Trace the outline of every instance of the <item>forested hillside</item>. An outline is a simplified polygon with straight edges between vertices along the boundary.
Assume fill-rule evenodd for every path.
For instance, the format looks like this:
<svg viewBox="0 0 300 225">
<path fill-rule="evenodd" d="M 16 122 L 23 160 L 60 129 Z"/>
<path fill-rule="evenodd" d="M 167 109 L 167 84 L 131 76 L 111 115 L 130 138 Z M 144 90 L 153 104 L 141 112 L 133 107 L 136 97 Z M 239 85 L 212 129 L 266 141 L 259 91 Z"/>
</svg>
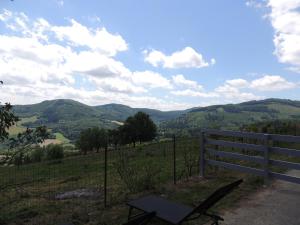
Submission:
<svg viewBox="0 0 300 225">
<path fill-rule="evenodd" d="M 90 106 L 71 100 L 58 99 L 60 100 L 45 101 L 37 104 L 29 105 L 18 105 L 13 107 L 17 115 L 23 118 L 22 126 L 35 127 L 41 125 L 45 125 L 54 132 L 60 132 L 68 138 L 72 140 L 77 138 L 81 130 L 90 127 L 97 126 L 107 129 L 111 129 L 119 126 L 128 117 L 133 115 L 139 111 L 149 114 L 151 118 L 159 127 L 160 135 L 166 135 L 175 133 L 185 135 L 192 134 L 202 128 L 232 129 L 237 130 L 244 126 L 261 122 L 265 122 L 279 120 L 300 120 L 300 102 L 296 101 L 280 99 L 269 99 L 258 101 L 251 101 L 238 104 L 217 105 L 190 109 L 183 111 L 170 111 L 166 112 L 152 109 L 142 108 L 132 108 L 124 105 L 116 104 L 110 104 L 98 106 Z M 16 130 L 21 129 L 16 126 Z"/>
<path fill-rule="evenodd" d="M 14 106 L 14 110 L 17 115 L 22 118 L 35 118 L 21 124 L 24 127 L 35 127 L 41 125 L 45 125 L 49 128 L 51 128 L 53 132 L 59 132 L 72 140 L 77 138 L 81 130 L 91 127 L 96 126 L 107 129 L 111 129 L 118 126 L 128 117 L 133 115 L 139 111 L 149 114 L 152 120 L 156 123 L 178 117 L 180 115 L 186 111 L 170 111 L 166 112 L 157 110 L 142 108 L 132 108 L 124 105 L 116 104 L 112 104 L 97 106 L 89 106 L 72 100 L 62 99 L 57 100 L 45 101 L 37 104 L 27 105 L 18 105 Z M 16 126 L 16 130 L 21 129 Z"/>
<path fill-rule="evenodd" d="M 260 122 L 265 122 L 277 120 L 300 120 L 300 102 L 296 101 L 279 99 L 265 99 L 267 100 L 255 101 L 251 101 L 238 104 L 217 105 L 193 109 L 175 119 L 161 123 L 160 130 L 166 134 L 171 133 L 190 134 L 198 131 L 202 128 L 230 129 L 235 130 L 240 129 L 244 126 Z"/>
</svg>

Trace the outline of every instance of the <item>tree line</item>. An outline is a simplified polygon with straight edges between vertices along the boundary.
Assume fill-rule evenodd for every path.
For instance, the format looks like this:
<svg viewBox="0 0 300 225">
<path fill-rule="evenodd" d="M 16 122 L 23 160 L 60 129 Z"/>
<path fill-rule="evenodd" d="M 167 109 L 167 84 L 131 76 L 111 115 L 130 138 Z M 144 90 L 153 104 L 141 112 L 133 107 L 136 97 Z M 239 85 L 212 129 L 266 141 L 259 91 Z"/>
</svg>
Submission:
<svg viewBox="0 0 300 225">
<path fill-rule="evenodd" d="M 89 151 L 94 151 L 99 152 L 100 150 L 105 148 L 109 145 L 116 147 L 116 146 L 121 145 L 131 144 L 135 147 L 137 142 L 141 143 L 144 142 L 153 140 L 157 134 L 157 127 L 148 114 L 142 112 L 138 112 L 133 116 L 131 116 L 126 119 L 123 125 L 120 126 L 116 129 L 110 130 L 106 130 L 102 128 L 96 127 L 86 129 L 80 132 L 80 136 L 76 142 L 76 146 L 85 154 Z"/>
</svg>

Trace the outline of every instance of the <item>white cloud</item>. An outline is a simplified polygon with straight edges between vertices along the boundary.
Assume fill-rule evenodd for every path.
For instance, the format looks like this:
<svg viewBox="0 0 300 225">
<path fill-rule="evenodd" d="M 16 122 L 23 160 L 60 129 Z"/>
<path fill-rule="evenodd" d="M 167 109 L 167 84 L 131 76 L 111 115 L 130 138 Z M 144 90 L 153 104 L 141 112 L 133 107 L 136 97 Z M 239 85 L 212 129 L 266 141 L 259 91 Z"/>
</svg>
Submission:
<svg viewBox="0 0 300 225">
<path fill-rule="evenodd" d="M 286 80 L 282 77 L 277 75 L 265 75 L 264 77 L 254 80 L 251 82 L 250 87 L 251 88 L 261 91 L 278 91 L 290 89 L 297 87 L 297 84 L 290 82 Z"/>
<path fill-rule="evenodd" d="M 152 88 L 159 88 L 172 89 L 172 86 L 169 80 L 164 77 L 160 74 L 152 71 L 143 71 L 139 72 L 134 72 L 132 75 L 132 81 L 137 85 L 146 86 Z"/>
<path fill-rule="evenodd" d="M 249 85 L 248 81 L 247 81 L 243 79 L 238 78 L 238 79 L 227 80 L 226 83 L 227 84 L 233 87 L 240 88 L 244 88 L 249 86 Z"/>
<path fill-rule="evenodd" d="M 8 10 L 4 9 L 3 11 L 4 12 L 0 14 L 0 20 L 3 21 L 7 21 L 10 17 L 11 19 L 12 13 L 12 12 Z"/>
<path fill-rule="evenodd" d="M 269 15 L 270 20 L 273 28 L 275 32 L 273 40 L 275 47 L 274 53 L 277 57 L 280 62 L 290 64 L 295 71 L 298 70 L 294 68 L 300 68 L 300 14 L 299 10 L 300 4 L 300 0 L 269 0 L 267 5 L 271 11 Z"/>
<path fill-rule="evenodd" d="M 179 75 L 172 76 L 172 82 L 177 86 L 181 87 L 185 87 L 197 90 L 201 90 L 204 88 L 195 81 L 186 79 L 183 75 L 179 74 Z"/>
<path fill-rule="evenodd" d="M 64 1 L 62 0 L 58 0 L 56 1 L 59 6 L 62 7 L 64 6 Z"/>
<path fill-rule="evenodd" d="M 116 76 L 123 77 L 130 76 L 131 72 L 121 62 L 114 59 L 105 55 L 101 54 L 97 52 L 89 51 L 81 51 L 81 52 L 70 55 L 65 64 L 66 68 L 74 73 L 78 73 L 87 75 L 92 76 L 97 78 L 114 77 L 118 77 Z"/>
<path fill-rule="evenodd" d="M 215 92 L 219 94 L 223 98 L 228 99 L 232 102 L 239 102 L 253 100 L 257 100 L 263 98 L 260 96 L 256 96 L 255 94 L 248 92 L 241 92 L 239 89 L 239 88 L 232 86 L 228 84 L 225 84 L 215 89 Z"/>
<path fill-rule="evenodd" d="M 264 1 L 266 0 L 263 0 L 263 2 L 256 0 L 249 0 L 247 1 L 246 2 L 246 6 L 251 7 L 257 8 L 261 8 L 265 6 L 265 5 Z"/>
<path fill-rule="evenodd" d="M 148 107 L 166 110 L 192 107 L 199 103 L 189 104 L 191 99 L 208 99 L 214 102 L 226 100 L 232 102 L 257 99 L 261 98 L 247 91 L 241 91 L 242 88 L 260 91 L 269 91 L 293 88 L 293 84 L 281 77 L 269 75 L 256 80 L 248 81 L 241 79 L 228 80 L 221 86 L 212 91 L 207 91 L 196 81 L 188 79 L 182 74 L 172 76 L 168 78 L 159 73 L 151 71 L 132 71 L 114 57 L 117 53 L 128 49 L 126 41 L 119 35 L 110 33 L 104 27 L 94 28 L 87 27 L 71 19 L 71 24 L 64 26 L 54 26 L 42 17 L 33 20 L 22 13 L 17 13 L 4 10 L 0 16 L 0 22 L 3 22 L 9 32 L 0 31 L 0 79 L 5 81 L 5 92 L 1 93 L 1 101 L 10 101 L 15 104 L 23 104 L 36 103 L 46 99 L 69 98 L 93 105 L 115 102 L 137 107 Z M 199 67 L 212 64 L 214 60 L 208 63 L 193 50 L 187 48 L 182 51 L 176 52 L 169 56 L 157 51 L 159 60 L 153 61 L 157 66 L 162 65 L 169 68 L 190 67 Z M 172 99 L 175 95 L 184 97 L 184 102 L 178 102 Z M 162 93 L 151 90 L 161 89 Z M 171 93 L 171 98 L 166 97 Z"/>
<path fill-rule="evenodd" d="M 156 50 L 151 50 L 150 52 L 146 51 L 144 51 L 145 55 L 145 61 L 149 63 L 155 67 L 157 67 L 161 65 L 165 68 L 196 68 L 207 67 L 207 66 L 215 64 L 215 59 L 211 59 L 210 63 L 206 61 L 200 53 L 196 52 L 193 48 L 189 47 L 187 47 L 179 51 L 175 52 L 168 56 L 161 52 Z"/>
<path fill-rule="evenodd" d="M 112 56 L 116 55 L 119 52 L 128 50 L 128 45 L 124 39 L 120 35 L 116 34 L 112 34 L 107 31 L 106 28 L 91 29 L 79 23 L 75 19 L 70 19 L 71 25 L 69 26 L 53 26 L 51 30 L 53 31 L 58 39 L 62 41 L 64 40 L 69 41 L 71 45 L 78 46 L 85 46 L 89 48 L 107 55 Z"/>
<path fill-rule="evenodd" d="M 163 98 L 149 96 L 149 89 L 155 88 L 172 89 L 172 82 L 160 74 L 150 71 L 140 71 L 134 72 L 125 67 L 123 63 L 113 58 L 118 52 L 127 50 L 127 44 L 121 36 L 109 33 L 105 28 L 91 29 L 71 19 L 71 26 L 54 26 L 43 18 L 31 19 L 24 14 L 5 10 L 0 15 L 0 19 L 4 24 L 9 33 L 0 32 L 0 80 L 5 81 L 5 92 L 1 92 L 1 100 L 11 102 L 15 104 L 28 104 L 56 98 L 69 98 L 92 105 L 102 104 L 114 102 L 129 105 L 135 107 L 148 107 L 166 110 L 191 107 L 191 105 L 174 101 L 167 101 Z M 81 84 L 76 83 L 79 75 Z M 81 83 L 80 79 L 86 81 Z"/>
<path fill-rule="evenodd" d="M 268 92 L 273 91 L 280 91 L 284 90 L 293 89 L 299 85 L 288 81 L 282 77 L 277 75 L 264 75 L 263 77 L 249 81 L 239 78 L 225 81 L 225 83 L 215 89 L 215 93 L 219 94 L 223 98 L 232 100 L 230 102 L 238 102 L 252 100 L 258 100 L 263 98 L 263 96 L 257 95 L 253 93 L 249 92 L 249 90 L 252 91 Z M 247 89 L 248 91 L 243 90 Z"/>
<path fill-rule="evenodd" d="M 122 93 L 129 94 L 146 93 L 147 91 L 146 89 L 140 86 L 137 86 L 130 82 L 124 79 L 118 78 L 107 78 L 103 79 L 90 79 L 95 82 L 99 88 L 100 88 L 104 91 Z"/>
<path fill-rule="evenodd" d="M 220 96 L 216 93 L 210 92 L 212 93 L 207 93 L 199 91 L 191 90 L 192 89 L 187 89 L 185 90 L 171 91 L 171 94 L 178 96 L 192 97 L 196 97 L 209 98 L 219 97 Z"/>
</svg>

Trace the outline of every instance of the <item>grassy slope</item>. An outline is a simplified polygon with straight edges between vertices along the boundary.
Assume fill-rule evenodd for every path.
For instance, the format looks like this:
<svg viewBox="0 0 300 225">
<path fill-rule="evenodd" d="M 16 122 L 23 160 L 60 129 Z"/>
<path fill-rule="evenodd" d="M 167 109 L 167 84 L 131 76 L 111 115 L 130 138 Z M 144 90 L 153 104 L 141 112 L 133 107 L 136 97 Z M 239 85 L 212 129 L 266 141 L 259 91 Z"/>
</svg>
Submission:
<svg viewBox="0 0 300 225">
<path fill-rule="evenodd" d="M 26 129 L 26 128 L 25 124 L 28 123 L 32 123 L 36 121 L 37 121 L 37 117 L 36 116 L 33 116 L 29 117 L 21 118 L 21 120 L 15 125 L 9 128 L 9 134 L 13 136 L 13 135 L 17 135 L 17 134 L 25 131 Z"/>
<path fill-rule="evenodd" d="M 238 129 L 244 125 L 247 125 L 253 123 L 278 119 L 296 119 L 300 118 L 300 102 L 296 101 L 273 99 L 266 99 L 268 100 L 245 102 L 247 103 L 213 106 L 205 107 L 192 110 L 176 119 L 171 120 L 161 124 L 161 128 L 165 130 L 177 131 L 181 129 L 191 129 L 207 127 L 208 128 L 233 129 L 234 130 Z"/>
</svg>

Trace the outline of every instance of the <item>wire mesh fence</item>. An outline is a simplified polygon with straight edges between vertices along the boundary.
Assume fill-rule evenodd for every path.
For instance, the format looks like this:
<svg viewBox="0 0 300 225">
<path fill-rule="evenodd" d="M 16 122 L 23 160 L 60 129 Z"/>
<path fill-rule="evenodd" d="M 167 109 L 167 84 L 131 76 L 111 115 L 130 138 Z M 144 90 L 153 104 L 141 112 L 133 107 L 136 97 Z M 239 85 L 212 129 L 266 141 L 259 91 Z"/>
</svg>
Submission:
<svg viewBox="0 0 300 225">
<path fill-rule="evenodd" d="M 159 188 L 166 183 L 175 183 L 180 180 L 187 179 L 191 176 L 198 174 L 199 152 L 199 138 L 176 138 L 155 143 L 126 147 L 109 147 L 106 154 L 107 160 L 105 165 L 105 151 L 84 155 L 72 156 L 62 159 L 17 166 L 0 166 L 0 224 L 61 224 L 71 221 L 76 224 L 88 224 L 90 220 L 101 221 L 104 208 L 122 204 L 129 198 L 140 193 L 149 192 Z"/>
</svg>

